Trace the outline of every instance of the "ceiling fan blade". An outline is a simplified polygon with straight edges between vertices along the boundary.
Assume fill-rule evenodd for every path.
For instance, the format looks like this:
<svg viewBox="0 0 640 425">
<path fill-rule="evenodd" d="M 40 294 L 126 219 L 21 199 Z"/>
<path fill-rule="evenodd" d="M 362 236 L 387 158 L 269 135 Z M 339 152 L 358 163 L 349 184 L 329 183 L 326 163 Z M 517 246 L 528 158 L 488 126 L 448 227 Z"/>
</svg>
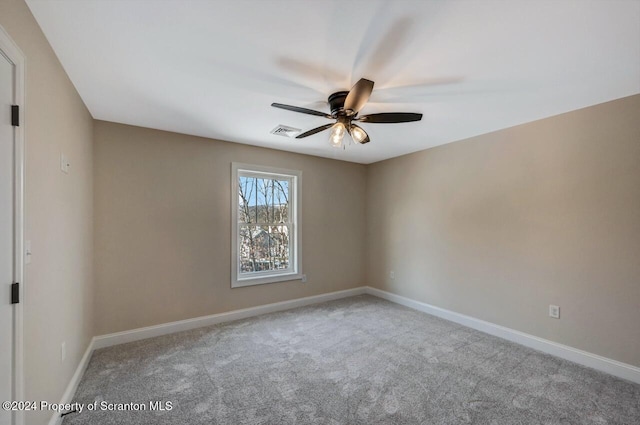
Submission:
<svg viewBox="0 0 640 425">
<path fill-rule="evenodd" d="M 366 79 L 362 78 L 354 85 L 348 94 L 345 100 L 344 107 L 345 110 L 350 110 L 355 113 L 359 112 L 368 100 L 372 92 L 374 86 L 374 82 Z"/>
<path fill-rule="evenodd" d="M 294 106 L 277 103 L 272 103 L 271 106 L 274 107 L 291 111 L 296 112 L 312 115 L 325 117 L 326 118 L 333 119 L 333 117 L 326 113 L 305 108 Z"/>
<path fill-rule="evenodd" d="M 299 134 L 301 135 L 296 136 L 296 139 L 301 139 L 320 132 L 325 130 L 333 126 L 335 124 L 333 123 L 329 124 L 327 124 L 313 129 L 306 132 Z"/>
<path fill-rule="evenodd" d="M 392 113 L 380 113 L 365 115 L 355 119 L 360 122 L 373 123 L 403 123 L 407 122 L 420 121 L 422 118 L 422 114 L 418 113 L 399 113 L 396 112 Z"/>
</svg>

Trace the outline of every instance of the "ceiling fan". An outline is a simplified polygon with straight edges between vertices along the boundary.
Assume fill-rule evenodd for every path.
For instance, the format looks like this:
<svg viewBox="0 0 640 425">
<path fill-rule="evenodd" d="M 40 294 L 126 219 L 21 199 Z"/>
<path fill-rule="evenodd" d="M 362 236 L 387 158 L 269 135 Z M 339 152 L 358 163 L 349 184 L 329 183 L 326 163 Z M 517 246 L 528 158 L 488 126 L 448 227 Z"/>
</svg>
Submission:
<svg viewBox="0 0 640 425">
<path fill-rule="evenodd" d="M 301 139 L 331 128 L 331 132 L 329 140 L 331 145 L 340 148 L 346 131 L 356 143 L 363 144 L 370 142 L 369 137 L 365 131 L 353 122 L 370 123 L 399 123 L 420 121 L 423 115 L 419 113 L 405 113 L 401 112 L 379 113 L 358 116 L 359 112 L 367 102 L 373 90 L 374 82 L 363 78 L 354 85 L 350 91 L 340 91 L 332 94 L 327 98 L 331 109 L 331 114 L 300 107 L 276 103 L 272 103 L 270 106 L 296 112 L 323 117 L 337 121 L 310 130 L 300 134 L 296 138 Z"/>
</svg>

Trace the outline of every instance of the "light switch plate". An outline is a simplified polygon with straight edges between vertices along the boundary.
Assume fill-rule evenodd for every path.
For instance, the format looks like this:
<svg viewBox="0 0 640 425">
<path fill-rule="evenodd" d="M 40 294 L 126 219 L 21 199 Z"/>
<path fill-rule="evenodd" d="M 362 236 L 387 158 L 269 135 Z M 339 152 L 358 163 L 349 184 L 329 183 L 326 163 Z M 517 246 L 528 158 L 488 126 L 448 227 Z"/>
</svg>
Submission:
<svg viewBox="0 0 640 425">
<path fill-rule="evenodd" d="M 61 153 L 60 158 L 60 165 L 61 171 L 67 174 L 69 173 L 70 164 L 69 160 L 64 153 Z"/>
<path fill-rule="evenodd" d="M 555 305 L 549 305 L 549 316 L 553 318 L 559 319 L 560 317 L 560 307 Z"/>
<path fill-rule="evenodd" d="M 31 242 L 30 240 L 26 240 L 24 244 L 24 264 L 30 264 L 32 255 L 31 250 Z"/>
</svg>

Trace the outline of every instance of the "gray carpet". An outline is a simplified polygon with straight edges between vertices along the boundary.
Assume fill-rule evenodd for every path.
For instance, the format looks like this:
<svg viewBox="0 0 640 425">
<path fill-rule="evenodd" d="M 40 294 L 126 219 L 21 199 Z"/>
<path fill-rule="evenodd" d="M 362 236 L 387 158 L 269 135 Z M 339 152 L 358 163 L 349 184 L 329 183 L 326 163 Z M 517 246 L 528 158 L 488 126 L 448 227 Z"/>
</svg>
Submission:
<svg viewBox="0 0 640 425">
<path fill-rule="evenodd" d="M 371 296 L 350 298 L 98 350 L 93 355 L 75 396 L 77 402 L 146 403 L 152 400 L 173 402 L 172 411 L 86 411 L 65 416 L 65 424 L 357 424 L 640 424 L 640 386 Z"/>
</svg>

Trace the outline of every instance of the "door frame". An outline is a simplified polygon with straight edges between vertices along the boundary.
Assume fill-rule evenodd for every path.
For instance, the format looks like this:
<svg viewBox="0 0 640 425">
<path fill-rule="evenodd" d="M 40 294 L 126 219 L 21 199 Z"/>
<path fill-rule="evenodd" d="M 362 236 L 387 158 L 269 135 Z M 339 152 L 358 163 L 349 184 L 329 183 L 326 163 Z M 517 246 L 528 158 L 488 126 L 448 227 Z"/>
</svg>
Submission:
<svg viewBox="0 0 640 425">
<path fill-rule="evenodd" d="M 25 68 L 25 56 L 6 31 L 0 25 L 0 50 L 13 62 L 15 71 L 14 79 L 15 87 L 15 104 L 20 105 L 19 126 L 14 129 L 15 144 L 14 161 L 14 239 L 14 259 L 15 281 L 20 283 L 20 302 L 14 306 L 13 319 L 14 328 L 13 355 L 13 400 L 24 400 L 24 357 L 23 334 L 23 306 L 25 301 L 24 295 L 24 193 L 25 157 Z M 15 411 L 13 417 L 13 425 L 24 425 L 24 411 Z"/>
</svg>

